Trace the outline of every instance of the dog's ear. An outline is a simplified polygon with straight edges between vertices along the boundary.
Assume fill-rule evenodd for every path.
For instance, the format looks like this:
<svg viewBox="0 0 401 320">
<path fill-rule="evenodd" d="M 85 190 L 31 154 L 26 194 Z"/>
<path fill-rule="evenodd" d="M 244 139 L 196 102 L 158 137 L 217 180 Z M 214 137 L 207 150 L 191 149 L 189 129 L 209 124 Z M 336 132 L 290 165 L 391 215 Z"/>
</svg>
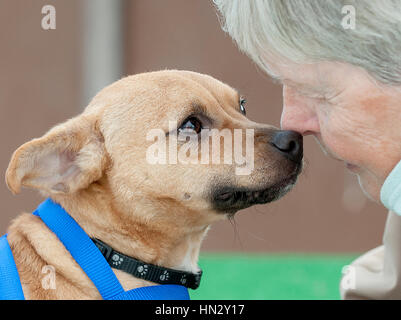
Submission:
<svg viewBox="0 0 401 320">
<path fill-rule="evenodd" d="M 93 182 L 101 178 L 106 164 L 106 153 L 104 147 L 104 139 L 97 127 L 96 119 L 89 116 L 81 115 L 53 128 L 41 138 L 34 139 L 24 144 L 15 151 L 6 172 L 6 184 L 14 194 L 20 192 L 21 186 L 36 188 L 51 194 L 72 193 L 87 187 Z"/>
</svg>

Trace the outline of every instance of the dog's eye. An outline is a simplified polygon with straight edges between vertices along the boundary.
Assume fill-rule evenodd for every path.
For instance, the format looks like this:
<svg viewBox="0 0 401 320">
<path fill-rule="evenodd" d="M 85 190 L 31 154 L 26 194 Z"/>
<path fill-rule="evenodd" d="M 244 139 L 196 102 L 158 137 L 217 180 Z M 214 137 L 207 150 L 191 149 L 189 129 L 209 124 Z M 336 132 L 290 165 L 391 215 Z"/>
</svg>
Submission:
<svg viewBox="0 0 401 320">
<path fill-rule="evenodd" d="M 200 120 L 195 117 L 188 117 L 179 128 L 178 130 L 179 132 L 184 131 L 189 131 L 187 130 L 195 131 L 198 135 L 202 129 L 202 124 L 200 121 Z"/>
<path fill-rule="evenodd" d="M 242 114 L 246 115 L 246 111 L 245 107 L 246 101 L 244 98 L 241 98 L 240 101 L 240 110 Z"/>
</svg>

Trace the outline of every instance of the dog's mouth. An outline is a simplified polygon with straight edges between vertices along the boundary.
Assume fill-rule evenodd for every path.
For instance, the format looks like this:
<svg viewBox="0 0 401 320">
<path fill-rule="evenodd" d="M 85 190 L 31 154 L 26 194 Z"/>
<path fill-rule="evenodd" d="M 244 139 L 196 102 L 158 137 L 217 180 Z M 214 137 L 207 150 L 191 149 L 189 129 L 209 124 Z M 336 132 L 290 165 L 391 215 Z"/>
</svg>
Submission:
<svg viewBox="0 0 401 320">
<path fill-rule="evenodd" d="M 290 191 L 295 184 L 299 173 L 296 173 L 275 184 L 265 188 L 259 189 L 228 187 L 223 187 L 213 192 L 213 208 L 219 212 L 233 214 L 239 210 L 244 209 L 257 204 L 265 204 L 277 200 Z"/>
</svg>

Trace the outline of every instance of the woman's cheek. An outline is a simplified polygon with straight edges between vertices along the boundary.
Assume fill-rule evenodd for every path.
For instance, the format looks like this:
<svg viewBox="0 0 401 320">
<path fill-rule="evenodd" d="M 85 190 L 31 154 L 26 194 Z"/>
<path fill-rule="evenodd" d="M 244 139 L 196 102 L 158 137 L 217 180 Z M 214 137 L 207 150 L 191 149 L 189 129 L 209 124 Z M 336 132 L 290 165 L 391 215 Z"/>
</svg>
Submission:
<svg viewBox="0 0 401 320">
<path fill-rule="evenodd" d="M 345 116 L 337 115 L 333 112 L 327 113 L 321 113 L 321 121 L 320 125 L 323 142 L 333 156 L 342 160 L 355 164 L 359 163 L 360 148 L 361 146 L 355 134 L 353 121 L 349 117 Z"/>
</svg>

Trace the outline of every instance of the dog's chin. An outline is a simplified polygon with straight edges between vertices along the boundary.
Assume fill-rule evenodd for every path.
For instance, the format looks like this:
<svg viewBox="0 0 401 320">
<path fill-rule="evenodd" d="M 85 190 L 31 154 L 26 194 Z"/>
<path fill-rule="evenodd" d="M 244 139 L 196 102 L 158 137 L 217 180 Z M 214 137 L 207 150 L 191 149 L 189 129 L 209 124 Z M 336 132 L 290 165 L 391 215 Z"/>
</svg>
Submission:
<svg viewBox="0 0 401 320">
<path fill-rule="evenodd" d="M 217 212 L 222 213 L 233 214 L 240 210 L 244 209 L 257 204 L 266 204 L 278 200 L 292 189 L 296 182 L 298 175 L 294 174 L 276 183 L 265 188 L 260 188 L 230 187 L 225 186 L 216 189 L 213 193 L 212 199 L 213 207 Z"/>
</svg>

